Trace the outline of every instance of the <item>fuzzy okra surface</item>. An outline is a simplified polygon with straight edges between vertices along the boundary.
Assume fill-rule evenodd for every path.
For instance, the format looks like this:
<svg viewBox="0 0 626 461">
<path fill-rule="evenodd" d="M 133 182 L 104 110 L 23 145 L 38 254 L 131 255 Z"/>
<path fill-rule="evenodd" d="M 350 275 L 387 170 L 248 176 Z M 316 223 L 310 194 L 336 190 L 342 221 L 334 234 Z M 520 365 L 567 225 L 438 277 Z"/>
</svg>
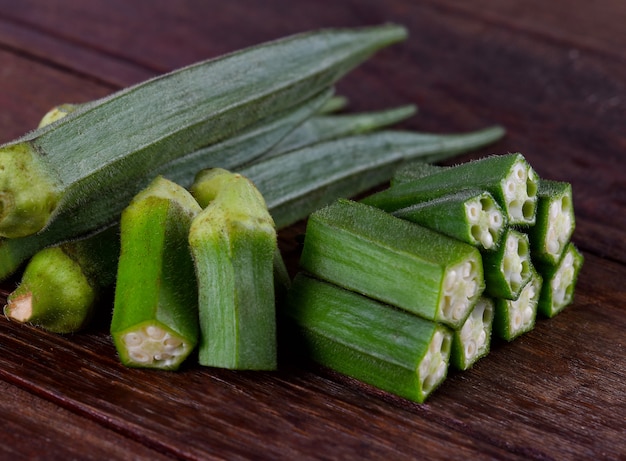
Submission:
<svg viewBox="0 0 626 461">
<path fill-rule="evenodd" d="M 473 304 L 484 289 L 482 262 L 479 251 L 474 247 L 412 223 L 402 220 L 374 207 L 347 200 L 338 200 L 333 204 L 314 213 L 309 217 L 300 264 L 303 269 L 316 276 L 336 284 L 436 321 L 455 327 L 460 326 L 465 320 Z"/>
<path fill-rule="evenodd" d="M 113 313 L 110 331 L 121 361 L 126 366 L 174 370 L 178 368 L 195 347 L 198 339 L 197 287 L 192 259 L 186 242 L 192 220 L 202 209 L 185 189 L 158 176 L 150 186 L 136 196 L 123 213 L 120 226 L 121 232 L 121 251 L 118 266 Z"/>
</svg>

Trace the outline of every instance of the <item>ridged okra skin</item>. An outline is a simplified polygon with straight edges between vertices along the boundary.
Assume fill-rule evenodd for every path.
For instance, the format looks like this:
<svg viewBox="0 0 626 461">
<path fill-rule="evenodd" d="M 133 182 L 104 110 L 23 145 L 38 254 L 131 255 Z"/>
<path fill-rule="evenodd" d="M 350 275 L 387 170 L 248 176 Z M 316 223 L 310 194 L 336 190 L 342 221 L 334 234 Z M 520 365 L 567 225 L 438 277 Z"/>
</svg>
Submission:
<svg viewBox="0 0 626 461">
<path fill-rule="evenodd" d="M 571 183 L 541 179 L 539 183 L 538 194 L 537 216 L 535 225 L 527 230 L 530 239 L 532 256 L 534 261 L 555 265 L 560 260 L 570 240 L 575 228 L 575 218 Z"/>
<path fill-rule="evenodd" d="M 488 192 L 468 189 L 416 204 L 393 212 L 394 216 L 419 224 L 484 250 L 492 250 L 498 247 L 507 224 L 507 219 L 499 205 Z"/>
<path fill-rule="evenodd" d="M 510 225 L 531 225 L 535 223 L 538 177 L 532 168 L 521 154 L 509 154 L 497 156 L 491 156 L 445 168 L 433 174 L 427 174 L 414 180 L 397 184 L 390 188 L 365 198 L 363 202 L 391 212 L 423 201 L 430 200 L 461 189 L 472 188 L 486 191 L 493 195 L 505 212 Z"/>
<path fill-rule="evenodd" d="M 113 285 L 116 273 L 119 250 L 118 226 L 114 226 L 93 237 L 70 243 L 45 249 L 39 252 L 30 260 L 25 269 L 19 287 L 8 297 L 4 312 L 9 318 L 22 322 L 28 322 L 49 331 L 63 334 L 76 332 L 84 328 L 92 318 L 98 304 L 102 300 L 105 290 Z"/>
<path fill-rule="evenodd" d="M 502 239 L 502 243 L 496 251 L 482 253 L 485 280 L 486 284 L 485 293 L 492 297 L 513 300 L 517 299 L 522 289 L 530 279 L 533 270 L 530 252 L 529 238 L 526 234 L 511 228 L 507 228 Z"/>
<path fill-rule="evenodd" d="M 580 271 L 584 262 L 584 257 L 571 241 L 567 245 L 560 260 L 555 264 L 538 263 L 536 266 L 543 279 L 543 283 L 538 305 L 538 309 L 541 314 L 546 317 L 551 318 L 559 313 L 573 302 L 575 288 Z"/>
<path fill-rule="evenodd" d="M 296 326 L 298 343 L 303 345 L 305 353 L 320 364 L 389 392 L 420 403 L 424 401 L 446 377 L 452 341 L 450 330 L 443 326 L 326 282 L 320 281 L 299 273 L 294 279 L 284 314 Z"/>
<path fill-rule="evenodd" d="M 391 187 L 418 179 L 436 173 L 443 171 L 443 170 L 448 167 L 436 165 L 422 161 L 413 161 L 405 164 L 398 168 L 394 174 L 393 178 L 391 180 Z"/>
<path fill-rule="evenodd" d="M 493 334 L 507 341 L 511 341 L 523 334 L 531 331 L 534 327 L 537 315 L 539 299 L 542 287 L 542 278 L 531 265 L 531 277 L 520 293 L 517 299 L 513 300 L 499 298 L 495 300 L 495 309 L 493 325 Z"/>
<path fill-rule="evenodd" d="M 305 271 L 330 282 L 412 312 L 430 320 L 441 322 L 454 328 L 462 324 L 484 287 L 481 256 L 476 248 L 418 225 L 402 220 L 376 208 L 352 201 L 341 199 L 309 216 L 300 264 Z"/>
<path fill-rule="evenodd" d="M 475 304 L 465 322 L 460 328 L 453 331 L 453 339 L 450 360 L 451 366 L 458 370 L 466 370 L 470 368 L 481 358 L 487 355 L 490 349 L 492 329 L 494 316 L 494 302 L 489 298 L 481 296 Z"/>
<path fill-rule="evenodd" d="M 236 171 L 252 180 L 264 196 L 277 227 L 282 228 L 308 216 L 312 212 L 331 203 L 338 198 L 352 197 L 390 179 L 396 169 L 402 162 L 417 158 L 433 161 L 440 160 L 492 143 L 503 135 L 502 128 L 495 126 L 486 129 L 465 133 L 437 134 L 390 130 L 345 137 L 330 141 L 322 142 L 247 166 Z"/>
<path fill-rule="evenodd" d="M 193 217 L 202 210 L 191 195 L 183 188 L 158 176 L 145 190 L 138 194 L 123 212 L 120 225 L 121 235 L 121 249 L 118 267 L 113 314 L 110 330 L 121 361 L 126 366 L 173 370 L 177 369 L 196 346 L 198 338 L 197 286 L 192 258 L 186 241 Z"/>
<path fill-rule="evenodd" d="M 274 271 L 277 243 L 276 231 L 263 197 L 248 178 L 218 168 L 200 172 L 192 188 L 192 192 L 204 209 L 193 221 L 189 234 L 189 243 L 194 261 L 198 287 L 200 328 L 199 361 L 201 365 L 233 369 L 272 370 L 277 367 L 277 352 Z"/>
<path fill-rule="evenodd" d="M 203 147 L 223 141 L 266 117 L 296 106 L 328 88 L 344 75 L 381 48 L 405 39 L 407 34 L 404 28 L 394 25 L 348 30 L 337 29 L 305 33 L 259 45 L 180 69 L 125 89 L 82 107 L 56 122 L 34 131 L 11 143 L 0 146 L 0 189 L 4 191 L 0 199 L 0 236 L 12 238 L 34 234 L 48 225 L 65 210 L 90 214 L 87 205 L 106 195 L 116 194 L 118 207 L 111 206 L 107 219 L 114 219 L 137 191 L 136 184 L 156 167 Z M 94 229 L 106 223 L 94 223 Z"/>
</svg>

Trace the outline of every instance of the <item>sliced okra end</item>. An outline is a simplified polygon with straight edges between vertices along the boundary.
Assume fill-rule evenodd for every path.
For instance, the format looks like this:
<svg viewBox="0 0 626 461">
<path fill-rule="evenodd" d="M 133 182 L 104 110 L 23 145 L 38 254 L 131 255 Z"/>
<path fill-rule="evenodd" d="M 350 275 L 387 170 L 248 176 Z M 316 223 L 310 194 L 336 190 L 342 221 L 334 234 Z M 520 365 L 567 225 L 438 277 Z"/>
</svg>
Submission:
<svg viewBox="0 0 626 461">
<path fill-rule="evenodd" d="M 461 328 L 454 332 L 452 355 L 451 356 L 451 363 L 456 369 L 463 370 L 467 370 L 479 359 L 487 354 L 490 349 L 492 325 L 494 316 L 494 302 L 488 298 L 481 297 L 476 303 L 467 319 Z"/>
<path fill-rule="evenodd" d="M 542 284 L 542 279 L 533 268 L 531 277 L 516 300 L 497 299 L 494 320 L 494 330 L 499 337 L 508 341 L 511 341 L 523 334 L 528 332 L 534 328 Z"/>
<path fill-rule="evenodd" d="M 176 370 L 193 350 L 195 344 L 157 322 L 148 322 L 136 326 L 130 329 L 121 332 L 111 333 L 123 364 L 130 367 L 152 368 L 164 370 Z"/>
<path fill-rule="evenodd" d="M 559 263 L 555 266 L 547 266 L 539 265 L 538 268 L 544 278 L 544 282 L 539 303 L 539 310 L 541 314 L 549 318 L 553 317 L 560 312 L 566 307 L 572 303 L 574 295 L 575 287 L 579 273 L 584 261 L 584 257 L 571 242 L 569 243 Z"/>
<path fill-rule="evenodd" d="M 532 268 L 528 235 L 508 228 L 500 247 L 496 253 L 487 253 L 482 255 L 485 265 L 486 293 L 495 298 L 516 299 L 531 277 Z"/>
<path fill-rule="evenodd" d="M 484 289 L 484 283 L 482 267 L 482 263 L 479 256 L 471 256 L 460 263 L 447 269 L 444 276 L 442 294 L 440 298 L 437 320 L 454 328 L 459 327 L 466 319 L 472 307 Z"/>
<path fill-rule="evenodd" d="M 537 195 L 539 178 L 533 169 L 523 157 L 520 155 L 503 180 L 502 185 L 504 200 L 504 207 L 507 212 L 509 223 L 519 225 L 533 225 L 536 220 L 536 215 Z"/>
<path fill-rule="evenodd" d="M 419 376 L 421 400 L 424 400 L 446 379 L 452 346 L 452 334 L 446 327 L 440 327 L 435 330 L 429 343 L 425 354 L 420 361 L 418 368 L 418 376 Z"/>
<path fill-rule="evenodd" d="M 485 192 L 474 199 L 467 201 L 465 205 L 466 219 L 470 226 L 470 232 L 473 239 L 472 244 L 479 246 L 487 250 L 494 249 L 499 244 L 507 222 L 507 220 L 500 207 L 490 194 Z"/>
</svg>

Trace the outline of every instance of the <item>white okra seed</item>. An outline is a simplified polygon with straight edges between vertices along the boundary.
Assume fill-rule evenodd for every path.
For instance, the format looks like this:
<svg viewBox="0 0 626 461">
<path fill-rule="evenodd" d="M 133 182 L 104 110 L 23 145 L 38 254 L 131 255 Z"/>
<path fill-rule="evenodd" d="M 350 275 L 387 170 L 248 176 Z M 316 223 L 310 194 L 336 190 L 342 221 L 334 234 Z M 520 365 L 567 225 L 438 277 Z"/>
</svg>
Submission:
<svg viewBox="0 0 626 461">
<path fill-rule="evenodd" d="M 152 339 L 158 340 L 163 339 L 166 334 L 165 330 L 157 326 L 151 325 L 150 325 L 145 328 L 145 332 L 148 337 Z"/>
<path fill-rule="evenodd" d="M 144 337 L 141 335 L 135 332 L 130 332 L 125 335 L 123 340 L 126 345 L 130 347 L 137 346 L 138 346 L 144 341 Z"/>
</svg>

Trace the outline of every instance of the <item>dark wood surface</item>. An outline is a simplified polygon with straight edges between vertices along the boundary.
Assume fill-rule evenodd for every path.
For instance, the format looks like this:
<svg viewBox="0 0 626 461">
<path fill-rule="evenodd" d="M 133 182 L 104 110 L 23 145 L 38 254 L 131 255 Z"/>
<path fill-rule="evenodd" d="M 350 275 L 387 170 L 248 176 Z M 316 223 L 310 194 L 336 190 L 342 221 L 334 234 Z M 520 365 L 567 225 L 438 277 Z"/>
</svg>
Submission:
<svg viewBox="0 0 626 461">
<path fill-rule="evenodd" d="M 626 3 L 619 0 L 584 2 L 579 0 L 379 1 L 199 1 L 98 0 L 86 1 L 0 0 L 0 142 L 8 141 L 33 128 L 44 112 L 57 103 L 86 101 L 182 65 L 295 32 L 329 26 L 361 26 L 393 21 L 409 27 L 409 41 L 384 51 L 340 82 L 339 91 L 351 100 L 350 110 L 374 109 L 415 102 L 421 111 L 403 127 L 438 132 L 471 130 L 498 123 L 508 128 L 506 138 L 488 149 L 465 156 L 463 160 L 493 152 L 522 152 L 542 176 L 572 182 L 577 216 L 574 240 L 586 257 L 573 306 L 552 320 L 539 320 L 535 329 L 512 343 L 495 342 L 491 354 L 466 373 L 453 373 L 423 406 L 399 399 L 294 357 L 284 358 L 277 373 L 235 372 L 189 365 L 177 373 L 125 369 L 119 364 L 106 329 L 106 317 L 87 332 L 63 337 L 0 319 L 0 455 L 1 459 L 534 459 L 539 460 L 626 459 L 626 27 Z M 296 268 L 299 248 L 295 238 L 304 228 L 302 222 L 281 234 L 280 242 L 292 271 Z M 15 282 L 2 284 L 2 299 Z"/>
</svg>

